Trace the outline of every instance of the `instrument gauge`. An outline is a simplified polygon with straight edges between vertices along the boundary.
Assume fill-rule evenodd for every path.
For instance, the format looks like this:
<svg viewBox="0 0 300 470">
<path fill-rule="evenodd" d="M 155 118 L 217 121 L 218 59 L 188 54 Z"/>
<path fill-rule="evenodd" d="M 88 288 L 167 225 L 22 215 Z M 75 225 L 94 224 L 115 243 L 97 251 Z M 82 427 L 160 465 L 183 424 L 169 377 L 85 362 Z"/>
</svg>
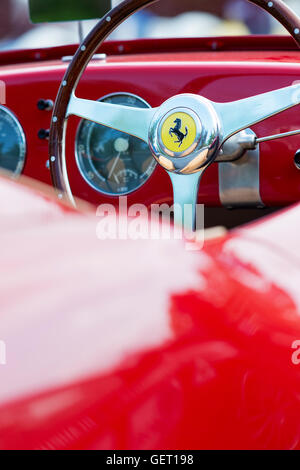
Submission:
<svg viewBox="0 0 300 470">
<path fill-rule="evenodd" d="M 143 185 L 150 177 L 156 166 L 156 161 L 152 156 L 147 143 L 135 137 L 87 120 L 82 120 L 77 131 L 75 149 L 77 164 L 81 174 L 88 184 L 98 191 L 102 193 L 114 196 L 118 196 L 128 194 L 134 191 Z M 123 93 L 118 93 L 105 96 L 99 100 L 103 102 L 141 108 L 150 108 L 149 104 L 139 97 L 131 94 Z"/>
<path fill-rule="evenodd" d="M 26 145 L 25 134 L 16 116 L 7 108 L 1 105 L 0 108 L 0 168 L 9 171 L 13 176 L 17 176 L 21 174 L 25 163 Z"/>
</svg>

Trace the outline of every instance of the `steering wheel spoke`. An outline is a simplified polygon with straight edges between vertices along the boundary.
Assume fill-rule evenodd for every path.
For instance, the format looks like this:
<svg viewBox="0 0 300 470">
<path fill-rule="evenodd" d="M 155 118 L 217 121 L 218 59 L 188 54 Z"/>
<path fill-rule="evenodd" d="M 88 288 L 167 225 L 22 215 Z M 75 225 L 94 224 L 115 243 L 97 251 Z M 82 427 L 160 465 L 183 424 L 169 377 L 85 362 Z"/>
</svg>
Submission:
<svg viewBox="0 0 300 470">
<path fill-rule="evenodd" d="M 148 141 L 148 135 L 150 124 L 157 108 L 149 108 L 145 109 L 125 106 L 78 98 L 73 93 L 68 107 L 67 116 L 74 115 L 117 130 L 136 137 L 146 142 Z"/>
<path fill-rule="evenodd" d="M 236 133 L 268 118 L 300 104 L 300 84 L 290 86 L 244 99 L 228 103 L 212 103 L 218 115 L 222 125 L 223 137 L 224 141 Z"/>
<path fill-rule="evenodd" d="M 191 232 L 196 230 L 197 214 L 197 207 L 198 191 L 202 175 L 205 169 L 203 169 L 197 173 L 185 175 L 168 172 L 172 182 L 173 190 L 174 212 L 174 223 L 181 226 L 186 230 Z"/>
</svg>

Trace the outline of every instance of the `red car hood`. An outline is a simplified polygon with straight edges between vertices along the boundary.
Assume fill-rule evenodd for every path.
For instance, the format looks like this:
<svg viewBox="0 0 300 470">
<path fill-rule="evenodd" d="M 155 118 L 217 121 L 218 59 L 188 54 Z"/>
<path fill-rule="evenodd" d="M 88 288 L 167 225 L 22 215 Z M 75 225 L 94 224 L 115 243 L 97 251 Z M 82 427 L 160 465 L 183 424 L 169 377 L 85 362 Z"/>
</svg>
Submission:
<svg viewBox="0 0 300 470">
<path fill-rule="evenodd" d="M 50 197 L 2 178 L 0 184 L 1 243 L 0 262 L 0 340 L 5 347 L 6 364 L 0 365 L 0 448 L 59 449 L 166 449 L 221 448 L 300 448 L 300 405 L 299 401 L 300 367 L 293 359 L 295 341 L 300 340 L 300 263 L 297 232 L 300 228 L 300 205 L 262 222 L 233 231 L 226 237 L 206 243 L 203 250 L 186 251 L 184 242 L 173 240 L 99 240 L 96 235 L 97 218 L 91 213 L 76 212 L 53 201 Z"/>
</svg>

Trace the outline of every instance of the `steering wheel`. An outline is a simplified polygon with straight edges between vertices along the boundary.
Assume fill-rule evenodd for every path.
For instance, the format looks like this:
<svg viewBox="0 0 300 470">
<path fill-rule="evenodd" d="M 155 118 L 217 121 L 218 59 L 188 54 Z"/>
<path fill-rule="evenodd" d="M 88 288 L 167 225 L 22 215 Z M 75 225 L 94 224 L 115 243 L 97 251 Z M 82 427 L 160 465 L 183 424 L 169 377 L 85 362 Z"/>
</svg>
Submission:
<svg viewBox="0 0 300 470">
<path fill-rule="evenodd" d="M 174 201 L 174 220 L 192 231 L 195 227 L 197 197 L 201 175 L 205 170 L 217 157 L 221 147 L 226 140 L 236 133 L 300 103 L 300 84 L 294 85 L 241 100 L 227 103 L 217 103 L 200 96 L 192 94 L 181 94 L 171 97 L 159 107 L 147 109 L 135 108 L 78 98 L 75 94 L 76 87 L 86 67 L 96 51 L 108 35 L 126 19 L 140 9 L 159 0 L 125 0 L 102 18 L 79 47 L 62 80 L 54 107 L 51 124 L 49 145 L 51 178 L 59 198 L 67 200 L 75 205 L 68 179 L 65 150 L 65 137 L 68 117 L 74 115 L 137 137 L 148 143 L 154 158 L 169 174 L 173 185 Z M 280 0 L 247 0 L 266 10 L 286 28 L 300 47 L 300 19 Z M 187 204 L 191 210 L 184 210 Z"/>
</svg>

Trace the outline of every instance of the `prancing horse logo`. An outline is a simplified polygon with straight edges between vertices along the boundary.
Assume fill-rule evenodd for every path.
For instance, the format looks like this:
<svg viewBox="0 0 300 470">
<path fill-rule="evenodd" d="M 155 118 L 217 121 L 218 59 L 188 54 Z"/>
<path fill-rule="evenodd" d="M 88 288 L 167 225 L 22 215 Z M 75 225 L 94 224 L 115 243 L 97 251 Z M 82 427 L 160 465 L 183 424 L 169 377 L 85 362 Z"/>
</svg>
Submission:
<svg viewBox="0 0 300 470">
<path fill-rule="evenodd" d="M 182 123 L 181 119 L 177 118 L 174 122 L 176 125 L 175 127 L 171 127 L 169 130 L 169 133 L 171 137 L 175 134 L 178 140 L 173 143 L 179 143 L 179 147 L 181 147 L 182 144 L 184 139 L 186 138 L 188 134 L 188 129 L 186 125 L 185 130 L 185 134 L 180 130 L 182 125 Z"/>
</svg>

